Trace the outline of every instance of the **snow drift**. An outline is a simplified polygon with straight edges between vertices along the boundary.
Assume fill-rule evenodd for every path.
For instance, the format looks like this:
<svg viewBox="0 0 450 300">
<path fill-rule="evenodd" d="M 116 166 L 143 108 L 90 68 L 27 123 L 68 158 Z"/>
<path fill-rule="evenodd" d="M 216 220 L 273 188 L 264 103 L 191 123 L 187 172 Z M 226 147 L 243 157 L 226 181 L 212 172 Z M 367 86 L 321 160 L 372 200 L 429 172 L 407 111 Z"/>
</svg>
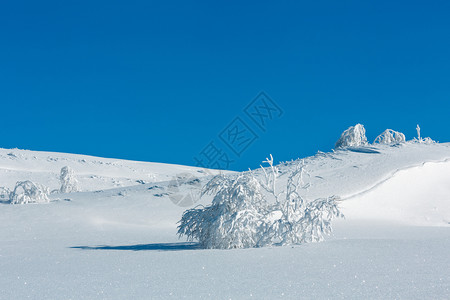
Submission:
<svg viewBox="0 0 450 300">
<path fill-rule="evenodd" d="M 450 224 L 450 161 L 445 161 L 441 162 L 432 162 L 398 171 L 385 181 L 380 183 L 367 191 L 348 199 L 342 203 L 342 208 L 346 215 L 350 219 L 381 220 L 402 223 L 402 224 L 423 226 L 427 225 L 438 226 L 444 226 Z"/>
</svg>

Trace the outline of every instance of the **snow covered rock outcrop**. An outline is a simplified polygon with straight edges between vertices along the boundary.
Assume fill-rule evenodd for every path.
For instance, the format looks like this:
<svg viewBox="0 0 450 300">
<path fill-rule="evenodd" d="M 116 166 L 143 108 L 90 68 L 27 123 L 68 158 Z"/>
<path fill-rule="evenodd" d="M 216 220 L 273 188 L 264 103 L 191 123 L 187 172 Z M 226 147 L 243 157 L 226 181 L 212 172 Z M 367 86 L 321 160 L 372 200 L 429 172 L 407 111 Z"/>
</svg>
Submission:
<svg viewBox="0 0 450 300">
<path fill-rule="evenodd" d="M 49 202 L 49 197 L 48 199 L 49 192 L 48 188 L 36 183 L 26 180 L 28 181 L 23 181 L 17 182 L 13 192 L 10 193 L 10 203 L 13 204 L 41 203 L 45 203 Z"/>
<path fill-rule="evenodd" d="M 335 146 L 336 150 L 338 148 L 355 147 L 367 145 L 368 143 L 365 133 L 366 133 L 364 126 L 361 124 L 357 124 L 353 126 L 350 127 L 341 134 L 341 136 L 337 142 L 336 142 Z"/>
<path fill-rule="evenodd" d="M 402 143 L 406 141 L 405 135 L 403 133 L 395 131 L 390 129 L 386 129 L 383 133 L 378 136 L 374 141 L 374 144 L 397 144 Z"/>
<path fill-rule="evenodd" d="M 74 176 L 74 172 L 72 168 L 68 166 L 66 166 L 61 169 L 60 177 L 61 185 L 60 192 L 63 193 L 77 192 L 79 191 L 79 187 L 78 182 Z"/>
</svg>

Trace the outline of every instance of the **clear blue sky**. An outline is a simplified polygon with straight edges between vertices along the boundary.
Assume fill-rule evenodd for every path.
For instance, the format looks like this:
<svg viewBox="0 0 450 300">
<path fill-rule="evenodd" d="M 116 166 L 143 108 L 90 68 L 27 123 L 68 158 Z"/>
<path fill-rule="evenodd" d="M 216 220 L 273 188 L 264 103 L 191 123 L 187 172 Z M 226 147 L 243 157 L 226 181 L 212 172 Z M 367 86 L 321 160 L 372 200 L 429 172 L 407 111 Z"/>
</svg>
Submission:
<svg viewBox="0 0 450 300">
<path fill-rule="evenodd" d="M 358 122 L 365 124 L 370 140 L 386 128 L 400 130 L 410 138 L 414 138 L 416 123 L 421 125 L 423 134 L 443 142 L 450 141 L 450 1 L 112 1 L 19 1 L 3 1 L 0 5 L 0 91 L 1 113 L 0 147 L 65 152 L 138 160 L 195 165 L 195 158 L 211 141 L 234 161 L 228 168 L 238 170 L 256 167 L 271 152 L 277 161 L 295 159 L 331 149 L 343 130 Z M 245 114 L 244 109 L 261 91 L 265 91 L 284 113 L 267 122 L 264 132 Z M 224 145 L 219 136 L 236 117 L 250 127 L 257 138 L 238 156 Z"/>
</svg>

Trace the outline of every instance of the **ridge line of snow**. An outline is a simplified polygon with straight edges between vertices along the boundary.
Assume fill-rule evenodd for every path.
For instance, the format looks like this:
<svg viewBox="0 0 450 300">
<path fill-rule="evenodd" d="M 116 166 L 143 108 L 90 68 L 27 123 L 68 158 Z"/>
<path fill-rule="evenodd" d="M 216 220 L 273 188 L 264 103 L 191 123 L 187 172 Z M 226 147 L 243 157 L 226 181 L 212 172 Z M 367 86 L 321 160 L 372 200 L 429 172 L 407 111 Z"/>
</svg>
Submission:
<svg viewBox="0 0 450 300">
<path fill-rule="evenodd" d="M 145 164 L 154 164 L 163 165 L 178 166 L 186 168 L 204 169 L 200 167 L 171 163 L 159 162 L 145 161 L 133 160 L 129 159 L 117 158 L 112 158 L 92 155 L 82 154 L 51 151 L 42 151 L 38 150 L 20 149 L 16 148 L 10 149 L 4 148 L 0 148 L 0 151 L 4 150 L 7 151 L 20 151 L 32 153 L 35 152 L 42 154 L 60 156 L 67 160 L 68 157 L 76 162 L 78 157 L 83 158 L 89 158 L 93 160 L 109 160 L 113 161 L 118 162 L 124 161 L 128 163 Z"/>
</svg>

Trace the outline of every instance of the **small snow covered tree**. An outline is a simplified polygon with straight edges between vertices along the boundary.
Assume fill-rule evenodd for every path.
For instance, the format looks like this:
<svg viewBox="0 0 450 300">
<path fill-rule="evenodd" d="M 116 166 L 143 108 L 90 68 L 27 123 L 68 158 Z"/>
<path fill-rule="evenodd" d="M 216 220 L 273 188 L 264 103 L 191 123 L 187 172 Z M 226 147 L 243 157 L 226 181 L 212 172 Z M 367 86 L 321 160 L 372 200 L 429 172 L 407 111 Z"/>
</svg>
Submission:
<svg viewBox="0 0 450 300">
<path fill-rule="evenodd" d="M 418 137 L 413 139 L 413 142 L 417 142 L 423 144 L 434 144 L 437 142 L 430 138 L 431 137 L 422 138 L 421 133 L 421 129 L 419 125 L 417 125 L 416 129 Z"/>
<path fill-rule="evenodd" d="M 357 124 L 353 126 L 350 127 L 341 134 L 341 136 L 335 145 L 335 149 L 336 148 L 357 147 L 367 145 L 368 143 L 365 133 L 366 133 L 364 126 L 361 124 Z"/>
<path fill-rule="evenodd" d="M 39 184 L 28 181 L 22 181 L 16 183 L 14 190 L 10 194 L 10 203 L 13 204 L 41 203 L 45 203 L 49 202 L 48 193 L 49 195 L 49 189 Z"/>
<path fill-rule="evenodd" d="M 374 144 L 397 144 L 402 143 L 406 141 L 405 135 L 403 133 L 395 131 L 390 129 L 386 129 L 383 133 L 378 136 L 377 137 L 374 141 Z"/>
<path fill-rule="evenodd" d="M 184 212 L 178 228 L 179 235 L 186 235 L 189 240 L 198 240 L 201 246 L 205 248 L 224 249 L 256 247 L 258 240 L 258 228 L 261 226 L 264 215 L 264 199 L 260 191 L 260 185 L 258 181 L 247 174 L 243 174 L 235 178 L 230 178 L 223 175 L 217 175 L 207 184 L 201 194 L 215 194 L 211 206 L 191 209 Z"/>
<path fill-rule="evenodd" d="M 419 143 L 422 139 L 421 137 L 420 130 L 421 130 L 419 124 L 417 124 L 416 129 L 418 137 Z"/>
<path fill-rule="evenodd" d="M 252 171 L 243 173 L 234 178 L 229 176 L 219 175 L 213 178 L 205 187 L 201 195 L 211 194 L 215 196 L 210 206 L 191 209 L 184 212 L 178 227 L 178 234 L 186 237 L 190 240 L 198 240 L 202 247 L 220 249 L 259 247 L 271 245 L 285 245 L 321 241 L 325 234 L 331 233 L 331 220 L 336 217 L 343 217 L 338 208 L 338 198 L 332 197 L 308 202 L 300 196 L 299 189 L 308 188 L 309 184 L 305 184 L 303 179 L 306 174 L 303 161 L 301 161 L 288 177 L 286 188 L 277 193 L 277 179 L 279 175 L 279 169 L 273 165 L 273 159 L 271 155 L 265 162 L 269 164 L 268 170 L 262 168 L 264 178 L 260 179 Z"/>
<path fill-rule="evenodd" d="M 74 172 L 72 168 L 68 166 L 66 166 L 61 169 L 60 176 L 61 185 L 60 190 L 61 193 L 66 193 L 75 192 L 79 191 L 78 181 L 76 179 L 74 175 Z"/>
<path fill-rule="evenodd" d="M 10 192 L 9 188 L 5 187 L 0 187 L 0 201 L 9 201 L 11 190 Z"/>
</svg>

